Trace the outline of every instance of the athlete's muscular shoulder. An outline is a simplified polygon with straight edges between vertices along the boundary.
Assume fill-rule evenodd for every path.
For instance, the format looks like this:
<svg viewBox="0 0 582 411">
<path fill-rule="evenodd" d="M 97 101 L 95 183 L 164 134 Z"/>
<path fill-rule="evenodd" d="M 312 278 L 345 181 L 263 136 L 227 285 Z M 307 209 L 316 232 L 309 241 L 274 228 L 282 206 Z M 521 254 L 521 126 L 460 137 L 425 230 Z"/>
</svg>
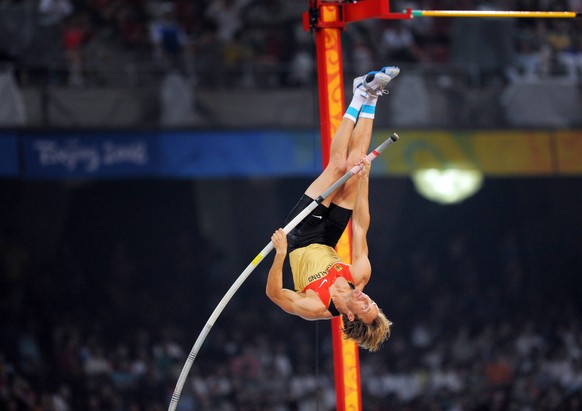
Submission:
<svg viewBox="0 0 582 411">
<path fill-rule="evenodd" d="M 351 263 L 350 269 L 354 283 L 357 288 L 361 290 L 368 282 L 371 276 L 371 265 L 370 261 L 367 256 L 362 256 Z"/>
<path fill-rule="evenodd" d="M 308 290 L 305 292 L 296 292 L 296 298 L 293 303 L 295 314 L 306 320 L 312 320 L 332 318 L 332 316 L 315 292 Z"/>
</svg>

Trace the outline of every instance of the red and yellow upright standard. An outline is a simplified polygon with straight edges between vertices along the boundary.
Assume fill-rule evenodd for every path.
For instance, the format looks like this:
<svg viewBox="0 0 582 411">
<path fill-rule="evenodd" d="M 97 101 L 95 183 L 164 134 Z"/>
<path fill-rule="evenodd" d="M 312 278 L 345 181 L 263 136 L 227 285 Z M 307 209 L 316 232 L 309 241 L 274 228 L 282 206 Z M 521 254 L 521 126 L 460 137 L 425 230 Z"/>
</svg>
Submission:
<svg viewBox="0 0 582 411">
<path fill-rule="evenodd" d="M 329 161 L 329 149 L 332 137 L 338 128 L 345 110 L 343 81 L 341 36 L 341 27 L 337 26 L 341 19 L 341 7 L 337 4 L 322 4 L 319 8 L 319 20 L 323 26 L 315 32 L 316 41 L 318 76 L 321 142 L 324 168 Z M 337 317 L 332 320 L 332 332 L 337 410 L 362 410 L 359 374 L 359 359 L 357 345 L 352 341 L 343 340 L 341 333 L 341 318 Z M 347 263 L 351 263 L 351 245 L 350 236 L 351 230 L 348 226 L 336 248 L 341 259 Z"/>
<path fill-rule="evenodd" d="M 410 18 L 409 14 L 389 13 L 389 0 L 364 0 L 358 3 L 349 3 L 318 0 L 311 0 L 310 10 L 303 15 L 304 29 L 309 30 L 315 29 L 320 115 L 320 127 L 323 162 L 324 168 L 329 160 L 329 147 L 334 134 L 338 128 L 345 110 L 342 59 L 341 32 L 345 27 L 346 22 L 372 18 L 390 18 L 399 19 Z M 357 345 L 353 341 L 343 340 L 341 329 L 341 318 L 333 318 L 332 323 L 332 331 L 336 396 L 336 410 L 341 411 L 362 411 L 359 364 L 359 353 Z M 351 223 L 341 238 L 336 248 L 341 260 L 351 264 Z"/>
</svg>

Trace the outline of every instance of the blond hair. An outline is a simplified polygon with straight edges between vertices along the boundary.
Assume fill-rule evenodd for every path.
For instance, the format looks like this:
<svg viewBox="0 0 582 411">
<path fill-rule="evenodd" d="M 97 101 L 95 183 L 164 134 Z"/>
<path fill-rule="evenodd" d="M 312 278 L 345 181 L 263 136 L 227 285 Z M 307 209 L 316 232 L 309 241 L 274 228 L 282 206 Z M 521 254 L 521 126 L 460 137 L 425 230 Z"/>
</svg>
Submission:
<svg viewBox="0 0 582 411">
<path fill-rule="evenodd" d="M 378 314 L 378 315 L 371 323 L 367 324 L 360 319 L 356 317 L 353 321 L 349 321 L 347 315 L 343 314 L 342 316 L 343 324 L 342 329 L 345 339 L 350 339 L 355 341 L 360 347 L 372 352 L 378 351 L 384 341 L 385 341 L 390 337 L 392 321 L 391 323 L 384 314 L 380 308 Z"/>
</svg>

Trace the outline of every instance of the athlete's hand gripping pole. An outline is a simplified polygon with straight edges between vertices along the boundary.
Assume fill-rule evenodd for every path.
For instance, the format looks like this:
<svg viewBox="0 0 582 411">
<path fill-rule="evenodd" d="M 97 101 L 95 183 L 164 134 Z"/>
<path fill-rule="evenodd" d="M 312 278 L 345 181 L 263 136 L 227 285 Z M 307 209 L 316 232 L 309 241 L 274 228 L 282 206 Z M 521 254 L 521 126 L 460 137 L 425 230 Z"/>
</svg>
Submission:
<svg viewBox="0 0 582 411">
<path fill-rule="evenodd" d="M 175 411 L 180 396 L 188 374 L 199 351 L 210 330 L 223 310 L 230 300 L 246 279 L 258 265 L 274 248 L 271 240 L 259 253 L 239 276 L 215 308 L 197 339 L 187 359 L 181 372 L 170 402 L 169 411 Z M 363 168 L 363 164 L 357 164 L 349 170 L 323 193 L 294 218 L 283 228 L 286 234 L 292 230 L 323 201 Z M 380 155 L 389 145 L 397 141 L 400 137 L 394 132 L 390 137 L 374 150 L 366 156 L 370 162 Z"/>
</svg>

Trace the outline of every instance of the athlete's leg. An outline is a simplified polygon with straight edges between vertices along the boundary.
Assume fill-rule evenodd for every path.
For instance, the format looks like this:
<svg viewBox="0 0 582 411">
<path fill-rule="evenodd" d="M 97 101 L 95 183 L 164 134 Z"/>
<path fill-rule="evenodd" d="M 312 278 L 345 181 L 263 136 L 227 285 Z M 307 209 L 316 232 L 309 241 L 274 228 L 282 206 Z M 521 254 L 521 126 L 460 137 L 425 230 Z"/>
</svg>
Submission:
<svg viewBox="0 0 582 411">
<path fill-rule="evenodd" d="M 343 118 L 331 142 L 330 150 L 329 163 L 323 171 L 311 184 L 304 193 L 314 199 L 327 189 L 345 173 L 347 169 L 347 161 L 349 144 L 355 123 L 349 118 L 343 117 Z M 329 205 L 334 195 L 333 193 L 324 201 L 323 205 Z"/>
<path fill-rule="evenodd" d="M 398 75 L 400 70 L 395 67 L 385 67 L 380 71 L 388 76 L 388 79 L 383 86 L 374 92 L 369 92 L 361 108 L 357 122 L 353 132 L 347 160 L 346 167 L 353 167 L 363 156 L 368 154 L 369 147 L 372 135 L 376 104 L 380 95 L 387 94 L 385 88 L 389 81 Z M 350 210 L 353 209 L 356 200 L 357 188 L 357 179 L 349 179 L 338 191 L 332 200 L 334 204 Z"/>
<path fill-rule="evenodd" d="M 370 142 L 373 119 L 366 118 L 361 116 L 361 109 L 367 110 L 366 102 L 371 98 L 373 100 L 383 93 L 386 86 L 392 77 L 382 72 L 371 72 L 366 75 L 355 79 L 353 86 L 354 95 L 331 142 L 329 163 L 322 173 L 306 190 L 305 194 L 314 199 L 345 174 L 349 165 L 352 166 L 361 156 L 356 154 L 367 150 Z M 331 195 L 322 203 L 327 207 L 341 189 Z"/>
<path fill-rule="evenodd" d="M 366 156 L 370 144 L 374 120 L 370 118 L 360 118 L 354 131 L 353 146 L 351 147 L 347 163 L 351 166 L 355 165 L 365 154 Z M 357 187 L 357 178 L 352 178 L 345 183 L 337 192 L 333 199 L 333 203 L 344 208 L 352 210 L 356 201 Z"/>
</svg>

